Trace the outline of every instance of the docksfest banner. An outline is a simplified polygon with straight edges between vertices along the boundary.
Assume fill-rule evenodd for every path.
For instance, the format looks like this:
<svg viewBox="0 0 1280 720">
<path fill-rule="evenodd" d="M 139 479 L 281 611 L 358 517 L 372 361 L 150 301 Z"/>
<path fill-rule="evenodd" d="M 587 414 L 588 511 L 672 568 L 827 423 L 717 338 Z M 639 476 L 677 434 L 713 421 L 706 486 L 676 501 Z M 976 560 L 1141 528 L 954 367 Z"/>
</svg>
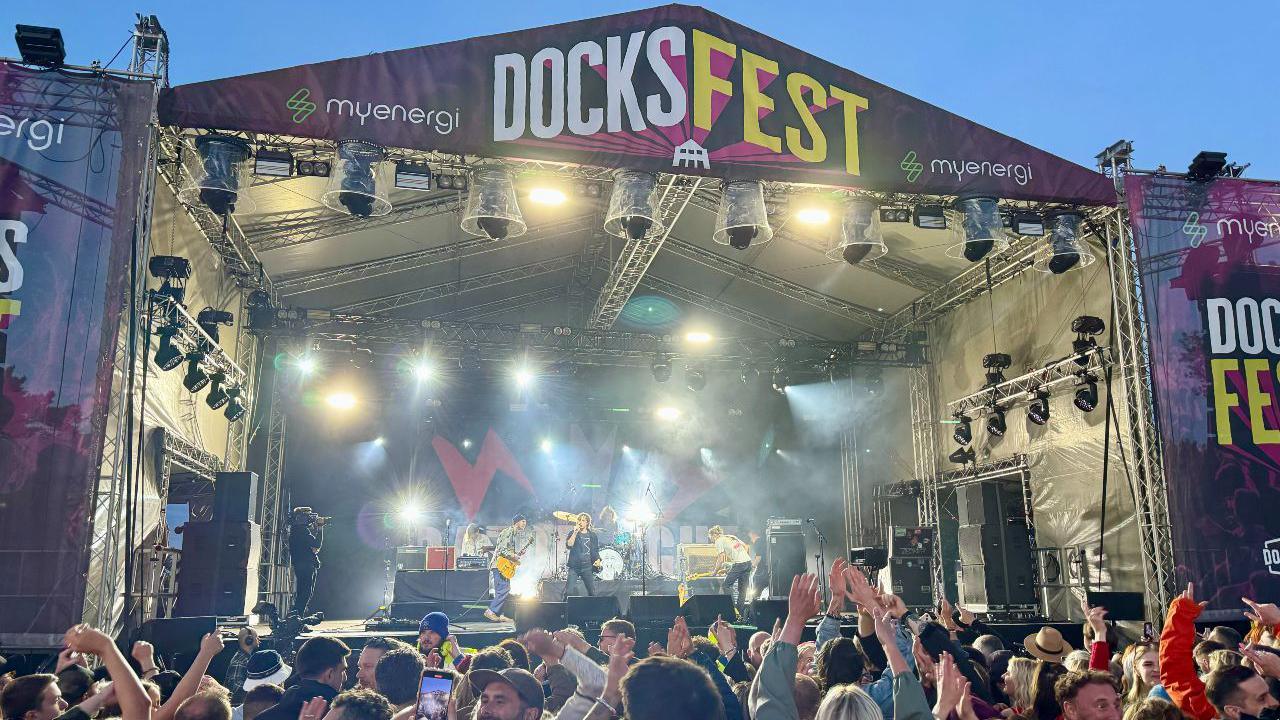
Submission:
<svg viewBox="0 0 1280 720">
<path fill-rule="evenodd" d="M 91 495 L 98 472 L 113 359 L 113 338 L 118 325 L 144 153 L 143 139 L 153 94 L 150 84 L 50 71 L 37 72 L 0 62 L 0 388 L 0 577 L 0 643 L 60 634 L 81 618 L 92 508 Z"/>
<path fill-rule="evenodd" d="M 176 87 L 161 99 L 161 121 L 178 126 L 279 134 L 332 140 L 359 139 L 394 147 L 496 157 L 538 159 L 732 178 L 753 178 L 941 195 L 980 193 L 1006 198 L 1100 205 L 1114 203 L 1114 190 L 1103 176 L 807 54 L 700 8 L 670 4 L 664 7 L 504 34 L 308 65 Z"/>
<path fill-rule="evenodd" d="M 1125 185 L 1142 269 L 1158 412 L 1163 443 L 1175 556 L 1180 581 L 1195 581 L 1198 599 L 1210 600 L 1208 611 L 1239 619 L 1240 597 L 1271 598 L 1280 594 L 1280 458 L 1280 220 L 1280 184 L 1220 178 L 1208 184 L 1155 176 L 1128 176 Z"/>
</svg>

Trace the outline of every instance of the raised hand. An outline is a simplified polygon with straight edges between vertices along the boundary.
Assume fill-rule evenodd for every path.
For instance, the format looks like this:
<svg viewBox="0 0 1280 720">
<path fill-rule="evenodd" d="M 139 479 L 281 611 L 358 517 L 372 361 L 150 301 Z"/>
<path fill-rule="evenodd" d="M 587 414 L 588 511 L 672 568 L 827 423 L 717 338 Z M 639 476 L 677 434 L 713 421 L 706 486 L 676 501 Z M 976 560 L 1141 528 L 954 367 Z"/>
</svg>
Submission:
<svg viewBox="0 0 1280 720">
<path fill-rule="evenodd" d="M 628 671 L 630 663 L 634 658 L 635 639 L 620 635 L 610 647 L 606 681 L 602 697 L 613 707 L 621 700 L 620 685 L 622 679 Z"/>
<path fill-rule="evenodd" d="M 887 609 L 893 617 L 900 619 L 907 613 L 907 609 L 903 600 L 895 594 L 887 593 L 882 596 L 882 601 Z"/>
<path fill-rule="evenodd" d="M 816 575 L 807 573 L 793 577 L 788 600 L 788 613 L 778 640 L 798 646 L 807 620 L 817 614 L 821 605 L 821 595 Z"/>
<path fill-rule="evenodd" d="M 1093 632 L 1094 642 L 1105 641 L 1107 637 L 1106 615 L 1108 611 L 1102 606 L 1097 607 L 1087 608 L 1086 613 L 1086 620 Z"/>
<path fill-rule="evenodd" d="M 320 720 L 324 717 L 327 707 L 327 701 L 321 697 L 315 697 L 303 703 L 299 712 L 298 720 Z"/>
<path fill-rule="evenodd" d="M 940 657 L 935 676 L 936 699 L 933 711 L 935 718 L 946 720 L 952 711 L 960 705 L 964 688 L 964 676 L 958 671 L 950 654 L 943 652 Z"/>
<path fill-rule="evenodd" d="M 521 639 L 522 643 L 526 646 L 529 652 L 545 660 L 549 658 L 558 661 L 563 654 L 565 645 L 557 642 L 557 638 L 542 629 L 530 629 Z"/>
<path fill-rule="evenodd" d="M 78 624 L 69 629 L 64 636 L 64 644 L 71 650 L 77 653 L 99 655 L 112 644 L 111 639 L 100 631 L 85 624 Z"/>
<path fill-rule="evenodd" d="M 1194 582 L 1188 582 L 1186 590 L 1179 596 L 1194 602 L 1196 602 L 1194 590 Z M 1196 604 L 1201 608 L 1203 608 L 1207 605 L 1207 601 L 1197 602 Z"/>
<path fill-rule="evenodd" d="M 203 636 L 200 643 L 199 654 L 208 658 L 212 658 L 221 653 L 224 647 L 223 640 L 218 632 L 214 631 Z"/>
<path fill-rule="evenodd" d="M 1280 609 L 1275 604 L 1269 603 L 1258 603 L 1248 598 L 1241 598 L 1242 602 L 1251 607 L 1253 612 L 1244 612 L 1245 616 L 1255 623 L 1267 626 L 1274 626 L 1280 624 Z"/>
<path fill-rule="evenodd" d="M 923 647 L 918 636 L 914 636 L 912 643 L 912 651 L 920 678 L 923 685 L 928 686 L 937 681 L 937 671 L 934 661 L 928 653 Z"/>
<path fill-rule="evenodd" d="M 844 597 L 846 593 L 846 582 L 844 576 L 845 571 L 849 566 L 847 561 L 842 558 L 837 558 L 832 565 L 829 574 L 829 585 L 831 593 L 831 603 L 833 606 L 842 605 Z"/>
<path fill-rule="evenodd" d="M 554 638 L 566 647 L 571 647 L 581 653 L 586 653 L 590 647 L 584 638 L 575 633 L 565 630 L 561 630 L 553 633 Z"/>
<path fill-rule="evenodd" d="M 963 690 L 957 710 L 960 720 L 978 720 L 976 713 L 973 708 L 970 682 L 966 680 L 963 683 Z"/>
<path fill-rule="evenodd" d="M 693 647 L 686 620 L 683 616 L 677 616 L 673 625 L 668 634 L 668 640 L 666 650 L 667 654 L 680 658 L 685 658 L 692 653 Z"/>
<path fill-rule="evenodd" d="M 731 624 L 723 620 L 722 616 L 717 616 L 717 620 L 712 627 L 713 634 L 722 656 L 729 657 L 737 650 L 736 631 Z"/>
<path fill-rule="evenodd" d="M 896 631 L 891 618 L 887 611 L 882 608 L 876 607 L 869 611 L 874 621 L 875 635 L 884 648 L 896 647 L 895 635 Z"/>
<path fill-rule="evenodd" d="M 958 630 L 954 617 L 954 609 L 945 595 L 942 596 L 939 609 L 940 623 L 947 629 L 953 631 Z"/>
<path fill-rule="evenodd" d="M 131 648 L 131 657 L 138 662 L 140 667 L 144 672 L 155 667 L 154 654 L 154 648 L 151 643 L 144 641 L 135 641 Z"/>
<path fill-rule="evenodd" d="M 55 674 L 60 673 L 65 669 L 73 665 L 88 665 L 84 655 L 68 647 L 59 652 L 55 669 Z"/>
<path fill-rule="evenodd" d="M 1260 651 L 1254 643 L 1239 645 L 1239 650 L 1242 655 L 1253 663 L 1254 670 L 1265 677 L 1280 678 L 1280 655 L 1267 651 Z"/>
<path fill-rule="evenodd" d="M 433 669 L 440 669 L 443 662 L 442 657 L 438 649 L 432 649 L 428 655 L 424 659 L 425 663 L 425 667 Z"/>
<path fill-rule="evenodd" d="M 973 612 L 958 604 L 955 606 L 959 614 L 959 621 L 966 626 L 972 625 L 976 618 Z"/>
<path fill-rule="evenodd" d="M 651 641 L 647 648 L 647 655 L 650 657 L 662 656 L 667 654 L 663 646 L 659 643 L 655 641 Z"/>
<path fill-rule="evenodd" d="M 869 611 L 878 604 L 876 591 L 870 586 L 865 575 L 858 569 L 851 567 L 846 567 L 843 573 L 848 596 L 865 610 Z"/>
</svg>

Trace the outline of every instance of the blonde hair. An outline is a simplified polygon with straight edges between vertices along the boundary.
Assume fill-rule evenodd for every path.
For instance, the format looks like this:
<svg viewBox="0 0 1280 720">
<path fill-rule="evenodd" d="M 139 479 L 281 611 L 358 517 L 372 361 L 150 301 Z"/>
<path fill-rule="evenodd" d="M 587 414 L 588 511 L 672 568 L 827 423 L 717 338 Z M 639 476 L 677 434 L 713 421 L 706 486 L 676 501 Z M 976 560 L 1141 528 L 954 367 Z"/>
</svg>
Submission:
<svg viewBox="0 0 1280 720">
<path fill-rule="evenodd" d="M 1067 670 L 1075 672 L 1081 672 L 1089 668 L 1090 654 L 1087 650 L 1077 649 L 1069 653 L 1066 657 L 1063 663 Z"/>
<path fill-rule="evenodd" d="M 1139 642 L 1127 647 L 1122 654 L 1121 661 L 1123 672 L 1122 684 L 1124 688 L 1123 699 L 1126 704 L 1134 704 L 1139 703 L 1150 694 L 1152 686 L 1143 680 L 1141 668 L 1142 658 L 1148 653 L 1154 653 L 1159 654 L 1159 645 L 1155 642 Z"/>
<path fill-rule="evenodd" d="M 1012 705 L 1028 714 L 1033 704 L 1032 690 L 1038 670 L 1036 661 L 1025 657 L 1012 657 L 1009 662 L 1007 670 L 1011 675 L 1014 682 L 1014 687 L 1011 693 L 1005 688 Z"/>
<path fill-rule="evenodd" d="M 724 534 L 723 528 L 718 525 L 714 525 L 709 528 L 707 532 L 709 537 Z"/>
<path fill-rule="evenodd" d="M 1243 655 L 1235 650 L 1216 650 L 1210 654 L 1208 664 L 1210 672 L 1225 668 L 1243 664 Z"/>
<path fill-rule="evenodd" d="M 879 705 L 863 690 L 855 685 L 847 684 L 837 686 L 828 692 L 821 702 L 816 715 L 816 720 L 880 720 L 883 716 Z"/>
</svg>

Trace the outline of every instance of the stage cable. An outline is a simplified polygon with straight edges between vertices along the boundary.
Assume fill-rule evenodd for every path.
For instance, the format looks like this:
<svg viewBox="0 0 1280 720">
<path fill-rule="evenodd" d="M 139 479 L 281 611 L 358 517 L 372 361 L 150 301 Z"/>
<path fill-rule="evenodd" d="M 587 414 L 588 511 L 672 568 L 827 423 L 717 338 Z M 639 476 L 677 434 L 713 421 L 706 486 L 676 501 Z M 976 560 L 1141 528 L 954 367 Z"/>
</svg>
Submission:
<svg viewBox="0 0 1280 720">
<path fill-rule="evenodd" d="M 138 307 L 137 303 L 138 293 L 139 237 L 135 223 L 130 250 L 129 290 L 128 295 L 128 340 L 127 367 L 124 374 L 126 396 L 124 425 L 125 437 L 124 468 L 121 474 L 119 468 L 113 469 L 124 479 L 125 519 L 125 573 L 123 593 L 123 612 L 127 615 L 132 612 L 131 607 L 134 566 L 133 548 L 135 519 L 135 508 L 133 504 L 134 486 L 134 411 L 135 407 L 134 394 L 136 375 L 138 329 Z"/>
</svg>

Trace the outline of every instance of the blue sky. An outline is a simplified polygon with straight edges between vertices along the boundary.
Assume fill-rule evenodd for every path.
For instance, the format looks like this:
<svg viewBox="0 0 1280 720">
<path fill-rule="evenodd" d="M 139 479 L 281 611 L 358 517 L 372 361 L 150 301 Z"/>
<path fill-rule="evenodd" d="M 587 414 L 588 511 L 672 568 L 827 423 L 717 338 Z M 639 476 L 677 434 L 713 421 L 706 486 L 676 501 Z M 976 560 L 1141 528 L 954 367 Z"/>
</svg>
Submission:
<svg viewBox="0 0 1280 720">
<path fill-rule="evenodd" d="M 1136 165 L 1181 170 L 1200 149 L 1225 150 L 1233 161 L 1253 163 L 1246 176 L 1280 180 L 1280 6 L 1272 0 L 1098 2 L 1094 0 L 1058 3 L 1007 1 L 962 2 L 746 1 L 702 3 L 707 8 L 868 77 L 1089 167 L 1098 151 L 1121 137 L 1134 140 Z M 62 28 L 72 63 L 109 59 L 123 43 L 133 22 L 131 6 L 158 15 L 172 39 L 172 82 L 182 83 L 519 29 L 647 7 L 648 3 L 538 1 L 534 2 L 381 2 L 165 1 L 150 4 L 63 0 L 10 6 L 8 20 Z M 17 54 L 7 31 L 0 41 L 0 55 Z"/>
</svg>

